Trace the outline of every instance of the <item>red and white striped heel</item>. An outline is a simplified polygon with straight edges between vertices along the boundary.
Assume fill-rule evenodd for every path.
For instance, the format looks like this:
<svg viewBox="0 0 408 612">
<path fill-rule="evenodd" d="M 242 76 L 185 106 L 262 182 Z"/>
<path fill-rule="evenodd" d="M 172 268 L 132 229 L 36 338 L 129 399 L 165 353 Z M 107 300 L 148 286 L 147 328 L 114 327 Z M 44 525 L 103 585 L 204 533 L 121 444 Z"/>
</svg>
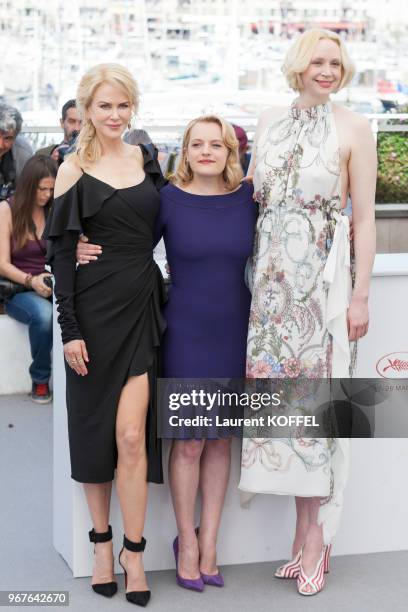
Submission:
<svg viewBox="0 0 408 612">
<path fill-rule="evenodd" d="M 318 593 L 323 589 L 325 582 L 325 548 L 323 548 L 315 570 L 311 576 L 307 576 L 304 571 L 302 565 L 302 559 L 300 556 L 300 569 L 297 581 L 297 585 L 299 594 L 306 596 L 314 595 Z"/>
<path fill-rule="evenodd" d="M 299 551 L 297 555 L 290 561 L 284 564 L 277 568 L 274 575 L 278 578 L 287 579 L 293 579 L 298 577 L 300 570 L 300 561 L 301 551 Z M 330 557 L 332 545 L 330 544 L 324 546 L 324 573 L 329 573 L 330 569 Z"/>
<path fill-rule="evenodd" d="M 285 579 L 293 579 L 298 577 L 300 570 L 300 563 L 301 551 L 299 551 L 295 557 L 290 561 L 280 566 L 275 572 L 275 577 Z"/>
<path fill-rule="evenodd" d="M 324 573 L 329 573 L 330 571 L 330 556 L 331 552 L 332 544 L 330 544 L 324 546 Z"/>
</svg>

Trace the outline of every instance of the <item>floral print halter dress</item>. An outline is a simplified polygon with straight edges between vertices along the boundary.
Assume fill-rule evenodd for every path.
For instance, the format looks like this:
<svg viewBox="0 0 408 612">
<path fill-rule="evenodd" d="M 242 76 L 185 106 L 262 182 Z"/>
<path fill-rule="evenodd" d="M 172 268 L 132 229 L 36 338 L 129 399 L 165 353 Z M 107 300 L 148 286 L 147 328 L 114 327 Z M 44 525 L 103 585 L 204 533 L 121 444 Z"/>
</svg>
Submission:
<svg viewBox="0 0 408 612">
<path fill-rule="evenodd" d="M 261 133 L 256 146 L 254 182 L 256 197 L 260 207 L 250 274 L 252 297 L 248 336 L 247 361 L 247 377 L 252 378 L 318 379 L 349 376 L 350 358 L 346 318 L 351 288 L 350 257 L 348 218 L 341 214 L 339 147 L 331 102 L 300 110 L 294 104 Z M 294 438 L 244 438 L 243 443 L 240 489 L 250 495 L 259 492 L 322 498 L 319 522 L 323 523 L 325 541 L 330 542 L 336 531 L 341 509 L 343 488 L 347 478 L 349 447 L 349 440 L 332 438 Z"/>
</svg>

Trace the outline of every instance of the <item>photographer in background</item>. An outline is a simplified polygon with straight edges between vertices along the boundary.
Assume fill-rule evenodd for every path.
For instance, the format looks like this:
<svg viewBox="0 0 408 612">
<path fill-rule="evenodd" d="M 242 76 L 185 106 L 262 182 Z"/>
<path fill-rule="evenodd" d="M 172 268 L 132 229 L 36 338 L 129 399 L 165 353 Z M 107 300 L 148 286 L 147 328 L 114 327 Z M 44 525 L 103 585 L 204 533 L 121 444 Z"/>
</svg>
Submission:
<svg viewBox="0 0 408 612">
<path fill-rule="evenodd" d="M 23 121 L 20 112 L 15 108 L 6 104 L 0 103 L 0 201 L 8 198 L 12 196 L 16 187 L 16 182 L 27 160 L 32 156 L 33 152 L 29 143 L 20 133 Z"/>
<path fill-rule="evenodd" d="M 44 229 L 49 207 L 52 201 L 57 168 L 55 161 L 46 156 L 35 155 L 25 165 L 19 179 L 14 198 L 0 202 L 0 276 L 0 298 L 5 304 L 6 313 L 18 321 L 28 325 L 31 353 L 33 360 L 29 370 L 32 381 L 31 399 L 38 403 L 48 403 L 51 399 L 49 381 L 51 373 L 52 323 L 52 277 L 45 269 L 46 241 L 41 239 Z"/>
<path fill-rule="evenodd" d="M 53 144 L 41 149 L 37 151 L 36 155 L 44 155 L 52 157 L 58 164 L 62 163 L 66 154 L 71 151 L 81 128 L 81 120 L 76 105 L 76 99 L 69 99 L 63 106 L 61 112 L 60 125 L 64 132 L 64 140 L 59 144 Z"/>
</svg>

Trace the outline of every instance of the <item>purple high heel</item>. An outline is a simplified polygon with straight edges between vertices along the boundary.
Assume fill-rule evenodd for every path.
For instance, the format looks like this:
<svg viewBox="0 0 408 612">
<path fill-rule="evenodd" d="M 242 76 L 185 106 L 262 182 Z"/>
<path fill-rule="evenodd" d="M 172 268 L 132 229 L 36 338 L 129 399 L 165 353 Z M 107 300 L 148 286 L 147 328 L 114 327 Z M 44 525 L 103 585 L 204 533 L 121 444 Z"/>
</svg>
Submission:
<svg viewBox="0 0 408 612">
<path fill-rule="evenodd" d="M 201 572 L 201 576 L 203 580 L 204 584 L 211 586 L 222 587 L 224 586 L 224 580 L 222 575 L 219 571 L 217 574 L 213 575 L 208 575 Z M 196 527 L 195 531 L 198 538 L 199 532 L 199 527 Z"/>
<path fill-rule="evenodd" d="M 178 570 L 178 562 L 179 550 L 178 535 L 173 542 L 173 549 L 175 558 L 176 566 L 176 580 L 179 586 L 181 587 L 199 592 L 202 592 L 204 589 L 204 583 L 202 575 L 197 579 L 186 579 L 179 575 Z"/>
<path fill-rule="evenodd" d="M 202 573 L 201 574 L 204 584 L 211 586 L 219 587 L 223 587 L 224 585 L 224 580 L 222 575 L 219 571 L 217 574 L 213 575 L 209 575 Z"/>
</svg>

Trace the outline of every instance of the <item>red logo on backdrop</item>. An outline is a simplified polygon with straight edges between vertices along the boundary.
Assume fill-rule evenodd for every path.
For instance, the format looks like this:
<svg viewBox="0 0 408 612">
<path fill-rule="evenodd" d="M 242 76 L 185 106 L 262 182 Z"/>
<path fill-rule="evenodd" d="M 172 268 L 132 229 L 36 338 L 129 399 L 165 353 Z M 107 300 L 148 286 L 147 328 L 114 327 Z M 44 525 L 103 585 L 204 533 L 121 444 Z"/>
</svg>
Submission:
<svg viewBox="0 0 408 612">
<path fill-rule="evenodd" d="M 397 352 L 386 355 L 380 358 L 376 366 L 376 370 L 381 377 L 388 378 L 408 378 L 408 351 L 406 352 Z"/>
</svg>

